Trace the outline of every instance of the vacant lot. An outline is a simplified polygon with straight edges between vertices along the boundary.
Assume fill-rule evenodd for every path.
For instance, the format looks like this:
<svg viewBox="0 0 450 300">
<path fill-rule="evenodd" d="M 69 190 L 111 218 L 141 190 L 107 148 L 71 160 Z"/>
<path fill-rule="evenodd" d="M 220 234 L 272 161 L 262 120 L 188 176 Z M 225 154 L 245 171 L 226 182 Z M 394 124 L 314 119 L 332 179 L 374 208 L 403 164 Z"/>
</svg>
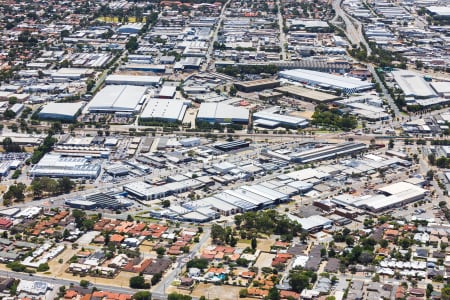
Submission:
<svg viewBox="0 0 450 300">
<path fill-rule="evenodd" d="M 254 265 L 254 266 L 259 268 L 260 269 L 264 267 L 271 267 L 272 262 L 275 257 L 275 254 L 273 254 L 265 252 L 261 252 L 259 256 Z"/>
<path fill-rule="evenodd" d="M 218 285 L 202 283 L 199 283 L 195 288 L 191 294 L 188 290 L 179 289 L 175 287 L 170 287 L 168 293 L 175 292 L 182 294 L 187 294 L 193 297 L 200 298 L 198 297 L 204 296 L 208 299 L 212 299 L 229 300 L 244 299 L 239 297 L 239 290 L 243 289 L 241 287 L 225 285 Z"/>
</svg>

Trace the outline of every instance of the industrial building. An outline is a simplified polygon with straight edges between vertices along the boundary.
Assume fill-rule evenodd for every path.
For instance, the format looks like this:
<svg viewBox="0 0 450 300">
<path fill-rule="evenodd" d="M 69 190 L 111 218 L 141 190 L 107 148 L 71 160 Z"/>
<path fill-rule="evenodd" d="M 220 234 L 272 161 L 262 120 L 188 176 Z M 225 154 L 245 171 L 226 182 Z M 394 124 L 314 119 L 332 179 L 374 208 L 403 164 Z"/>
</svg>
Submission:
<svg viewBox="0 0 450 300">
<path fill-rule="evenodd" d="M 119 196 L 102 193 L 91 194 L 86 196 L 84 200 L 76 199 L 70 199 L 65 201 L 65 204 L 73 208 L 82 209 L 94 210 L 98 208 L 103 209 L 111 209 L 115 210 L 128 207 L 132 205 L 132 202 L 124 198 Z"/>
<path fill-rule="evenodd" d="M 164 85 L 161 89 L 158 94 L 158 98 L 167 99 L 173 99 L 175 96 L 176 92 L 176 88 L 177 87 L 173 86 Z"/>
<path fill-rule="evenodd" d="M 450 18 L 450 7 L 446 6 L 430 6 L 426 7 L 427 11 L 432 15 L 439 18 Z"/>
<path fill-rule="evenodd" d="M 392 74 L 395 80 L 399 87 L 403 92 L 406 97 L 413 97 L 419 99 L 424 99 L 436 97 L 436 94 L 430 86 L 419 74 L 406 70 L 398 70 L 396 71 L 392 71 Z"/>
<path fill-rule="evenodd" d="M 325 160 L 340 157 L 367 150 L 367 147 L 364 143 L 347 142 L 343 143 L 321 147 L 322 148 L 314 148 L 314 149 L 301 152 L 292 155 L 293 161 L 299 163 L 309 163 L 321 160 Z"/>
<path fill-rule="evenodd" d="M 260 126 L 264 127 L 273 128 L 280 126 L 284 126 L 292 128 L 302 128 L 307 127 L 309 123 L 306 119 L 299 117 L 289 115 L 282 111 L 281 107 L 275 106 L 264 110 L 257 112 L 253 114 L 254 124 Z"/>
<path fill-rule="evenodd" d="M 219 150 L 227 152 L 229 151 L 236 150 L 243 148 L 249 147 L 250 143 L 246 141 L 240 140 L 237 140 L 229 142 L 213 145 L 215 146 L 213 147 Z"/>
<path fill-rule="evenodd" d="M 430 84 L 433 89 L 440 97 L 447 98 L 447 99 L 450 98 L 450 82 L 431 82 Z"/>
<path fill-rule="evenodd" d="M 248 109 L 240 107 L 233 106 L 222 102 L 216 103 L 211 103 L 207 102 L 205 103 L 201 103 L 200 108 L 196 117 L 197 121 L 202 121 L 210 123 L 248 123 L 249 117 L 249 113 Z"/>
<path fill-rule="evenodd" d="M 128 113 L 133 114 L 139 112 L 146 99 L 145 95 L 147 90 L 147 87 L 126 85 L 111 85 L 104 88 L 92 99 L 88 105 L 89 112 L 94 113 Z"/>
<path fill-rule="evenodd" d="M 64 156 L 56 154 L 47 154 L 30 170 L 30 177 L 58 177 L 81 178 L 97 178 L 101 171 L 101 165 L 97 164 L 94 164 L 87 159 L 82 157 L 74 157 Z"/>
<path fill-rule="evenodd" d="M 162 82 L 162 80 L 160 76 L 144 76 L 122 75 L 109 75 L 105 80 L 106 85 L 107 84 L 116 85 L 125 85 L 148 86 L 159 86 Z"/>
<path fill-rule="evenodd" d="M 301 218 L 288 213 L 286 215 L 290 220 L 298 222 L 302 226 L 302 230 L 309 232 L 316 232 L 322 230 L 322 229 L 327 227 L 332 226 L 333 222 L 329 219 L 319 215 L 315 215 L 305 218 Z"/>
<path fill-rule="evenodd" d="M 65 103 L 51 103 L 45 104 L 39 112 L 37 116 L 41 119 L 46 119 L 66 121 L 74 121 L 81 112 L 84 106 L 85 106 L 85 102 L 68 103 L 64 102 Z"/>
<path fill-rule="evenodd" d="M 374 212 L 379 212 L 391 208 L 404 206 L 406 204 L 423 199 L 427 195 L 428 191 L 414 184 L 402 181 L 378 189 L 379 194 L 371 195 L 365 195 L 360 197 L 356 197 L 349 195 L 338 195 L 331 200 L 338 205 L 343 206 L 352 206 L 368 210 Z"/>
<path fill-rule="evenodd" d="M 189 179 L 181 181 L 175 182 L 171 182 L 164 185 L 157 186 L 153 186 L 145 182 L 134 182 L 127 184 L 123 186 L 123 190 L 131 194 L 140 199 L 145 200 L 154 200 L 166 197 L 175 194 L 186 192 L 190 190 L 197 189 L 202 187 L 205 185 L 201 181 L 194 179 Z"/>
<path fill-rule="evenodd" d="M 310 102 L 321 103 L 326 103 L 334 101 L 340 99 L 341 97 L 335 95 L 322 92 L 315 90 L 293 85 L 287 85 L 275 89 L 275 91 L 279 92 L 287 96 L 295 98 L 301 100 Z"/>
<path fill-rule="evenodd" d="M 93 75 L 94 73 L 94 69 L 80 68 L 61 68 L 56 71 L 50 74 L 53 81 L 57 82 L 71 80 L 79 80 Z"/>
<path fill-rule="evenodd" d="M 350 94 L 368 90 L 373 88 L 373 83 L 366 81 L 361 81 L 361 80 L 349 77 L 340 76 L 322 72 L 306 70 L 302 69 L 296 69 L 292 70 L 281 71 L 279 74 L 281 78 L 292 81 L 319 87 L 322 89 L 328 89 L 339 90 L 346 94 Z"/>
<path fill-rule="evenodd" d="M 335 101 L 335 103 L 346 108 L 340 110 L 344 112 L 348 112 L 351 114 L 359 116 L 362 119 L 370 121 L 375 121 L 388 120 L 390 117 L 383 106 L 383 101 L 378 97 L 371 95 L 364 95 L 360 96 L 352 97 L 346 99 Z"/>
<path fill-rule="evenodd" d="M 129 23 L 121 26 L 117 29 L 117 33 L 126 34 L 138 34 L 142 29 L 144 25 L 143 23 Z"/>
<path fill-rule="evenodd" d="M 236 88 L 240 91 L 249 93 L 262 90 L 275 88 L 280 86 L 280 82 L 279 80 L 267 79 L 262 79 L 258 80 L 248 81 L 243 82 L 239 82 L 234 84 Z"/>
<path fill-rule="evenodd" d="M 188 105 L 187 101 L 179 100 L 153 99 L 150 99 L 147 104 L 140 116 L 140 118 L 143 122 L 150 120 L 157 120 L 171 122 L 182 121 L 186 112 Z"/>
</svg>

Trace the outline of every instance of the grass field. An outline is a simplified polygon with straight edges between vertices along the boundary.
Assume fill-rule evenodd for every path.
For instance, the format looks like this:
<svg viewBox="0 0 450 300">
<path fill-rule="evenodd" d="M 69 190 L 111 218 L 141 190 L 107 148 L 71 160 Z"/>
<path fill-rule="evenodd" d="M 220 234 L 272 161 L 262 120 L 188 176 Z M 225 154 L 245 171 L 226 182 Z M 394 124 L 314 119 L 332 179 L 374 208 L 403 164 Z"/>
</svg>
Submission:
<svg viewBox="0 0 450 300">
<path fill-rule="evenodd" d="M 98 21 L 100 21 L 108 23 L 119 23 L 119 18 L 117 17 L 108 16 L 105 16 L 97 18 Z M 137 23 L 136 17 L 131 16 L 129 17 L 128 18 L 128 22 L 126 23 Z M 142 22 L 143 23 L 147 22 L 146 21 L 146 19 L 144 16 Z"/>
</svg>

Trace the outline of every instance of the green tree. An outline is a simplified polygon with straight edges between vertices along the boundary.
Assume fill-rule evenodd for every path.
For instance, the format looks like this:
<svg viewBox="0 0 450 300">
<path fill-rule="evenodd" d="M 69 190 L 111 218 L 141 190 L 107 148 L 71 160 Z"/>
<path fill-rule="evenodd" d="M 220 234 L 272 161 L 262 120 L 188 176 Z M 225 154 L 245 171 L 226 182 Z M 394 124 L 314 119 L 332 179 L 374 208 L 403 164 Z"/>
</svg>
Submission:
<svg viewBox="0 0 450 300">
<path fill-rule="evenodd" d="M 430 297 L 432 292 L 434 291 L 434 287 L 433 286 L 431 283 L 428 283 L 426 287 L 426 297 L 428 298 Z"/>
<path fill-rule="evenodd" d="M 139 275 L 140 276 L 135 276 L 130 278 L 129 281 L 129 285 L 131 288 L 140 289 L 145 289 L 150 287 L 151 286 L 147 283 L 145 283 L 145 281 L 144 277 Z"/>
<path fill-rule="evenodd" d="M 219 240 L 223 242 L 224 241 L 225 241 L 226 232 L 224 228 L 221 226 L 217 224 L 213 224 L 211 228 L 211 236 L 213 240 L 214 241 Z"/>
<path fill-rule="evenodd" d="M 129 52 L 133 52 L 138 49 L 139 45 L 137 39 L 137 37 L 133 36 L 134 37 L 130 37 L 130 38 L 126 44 L 126 48 Z"/>
<path fill-rule="evenodd" d="M 257 247 L 257 242 L 256 237 L 252 237 L 251 242 L 251 247 L 254 251 Z"/>
<path fill-rule="evenodd" d="M 2 143 L 3 149 L 7 152 L 22 152 L 22 148 L 16 143 L 14 143 L 10 137 L 7 137 L 3 139 Z"/>
<path fill-rule="evenodd" d="M 168 296 L 168 300 L 192 300 L 192 297 L 188 295 L 186 295 L 175 293 L 170 293 Z"/>
<path fill-rule="evenodd" d="M 309 277 L 305 274 L 302 272 L 295 272 L 290 275 L 289 283 L 294 291 L 298 292 L 302 292 L 301 291 L 309 286 Z"/>
<path fill-rule="evenodd" d="M 148 291 L 139 291 L 133 295 L 132 299 L 137 300 L 151 300 L 152 298 L 152 294 Z"/>
<path fill-rule="evenodd" d="M 43 263 L 39 265 L 37 269 L 37 272 L 44 272 L 49 270 L 49 265 L 47 263 Z"/>
<path fill-rule="evenodd" d="M 269 300 L 279 300 L 281 299 L 280 294 L 280 293 L 276 287 L 272 287 L 269 291 L 267 298 Z"/>
<path fill-rule="evenodd" d="M 90 284 L 90 282 L 86 280 L 81 280 L 80 283 L 79 283 L 81 287 L 87 288 Z"/>
<path fill-rule="evenodd" d="M 164 255 L 166 251 L 164 247 L 160 247 L 156 249 L 156 252 L 158 256 L 162 256 Z"/>
<path fill-rule="evenodd" d="M 156 275 L 155 273 L 151 279 L 151 283 L 153 287 L 155 285 L 161 280 L 162 276 L 162 273 L 156 273 Z"/>
<path fill-rule="evenodd" d="M 68 193 L 73 189 L 74 185 L 74 183 L 67 177 L 63 177 L 59 179 L 58 180 L 58 190 L 62 193 Z"/>
<path fill-rule="evenodd" d="M 443 289 L 442 287 L 441 294 L 441 300 L 450 300 L 450 285 L 446 285 Z"/>
<path fill-rule="evenodd" d="M 197 268 L 203 270 L 207 268 L 209 264 L 208 260 L 200 258 L 195 258 L 186 263 L 186 267 L 187 269 L 192 268 Z"/>
<path fill-rule="evenodd" d="M 388 144 L 388 148 L 391 149 L 394 147 L 394 140 L 392 139 L 390 139 Z"/>
<path fill-rule="evenodd" d="M 19 183 L 15 185 L 11 185 L 6 193 L 4 194 L 3 199 L 7 201 L 13 201 L 11 200 L 18 201 L 23 201 L 25 198 L 24 192 L 26 189 L 26 185 L 22 183 Z"/>
<path fill-rule="evenodd" d="M 242 298 L 247 298 L 248 294 L 248 290 L 246 289 L 243 289 L 239 290 L 239 297 Z"/>
</svg>

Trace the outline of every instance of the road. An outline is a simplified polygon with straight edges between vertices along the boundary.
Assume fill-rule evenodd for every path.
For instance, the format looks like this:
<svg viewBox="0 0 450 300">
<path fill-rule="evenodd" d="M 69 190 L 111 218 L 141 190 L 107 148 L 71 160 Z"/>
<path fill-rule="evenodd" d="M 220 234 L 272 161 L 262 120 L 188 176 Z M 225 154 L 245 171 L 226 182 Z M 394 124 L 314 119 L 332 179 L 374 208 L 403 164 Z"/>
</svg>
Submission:
<svg viewBox="0 0 450 300">
<path fill-rule="evenodd" d="M 359 46 L 362 43 L 367 50 L 367 56 L 370 56 L 372 52 L 370 47 L 364 36 L 362 31 L 363 27 L 361 22 L 347 14 L 348 13 L 341 8 L 342 0 L 335 0 L 331 3 L 336 13 L 336 14 L 332 21 L 335 25 L 339 27 L 339 25 L 337 22 L 337 17 L 341 17 L 345 24 L 346 29 L 342 28 L 345 31 L 350 42 Z M 380 86 L 384 95 L 389 104 L 389 105 L 394 112 L 396 117 L 400 117 L 401 113 L 399 109 L 390 95 L 379 76 L 375 71 L 375 69 L 373 65 L 369 63 L 367 66 L 369 70 L 372 74 L 374 79 Z"/>
<path fill-rule="evenodd" d="M 360 45 L 362 43 L 366 47 L 367 51 L 367 55 L 370 56 L 371 54 L 371 50 L 369 46 L 362 33 L 362 24 L 356 19 L 347 14 L 347 12 L 343 10 L 341 6 L 342 4 L 342 0 L 333 0 L 332 4 L 333 10 L 334 8 L 336 14 L 332 21 L 332 23 L 340 28 L 346 32 L 348 38 L 352 44 Z M 337 22 L 337 17 L 340 17 L 344 23 L 346 28 L 341 28 Z M 356 28 L 355 26 L 356 23 Z"/>
<path fill-rule="evenodd" d="M 210 236 L 210 228 L 204 226 L 205 230 L 199 242 L 191 249 L 190 253 L 180 257 L 178 257 L 176 262 L 177 266 L 166 274 L 163 279 L 159 284 L 155 286 L 154 291 L 153 289 L 152 294 L 158 298 L 166 299 L 166 288 L 170 286 L 170 285 L 175 279 L 184 266 L 184 265 L 188 259 L 192 259 L 199 251 L 208 240 Z"/>
<path fill-rule="evenodd" d="M 386 100 L 387 100 L 390 107 L 394 112 L 396 117 L 400 117 L 401 113 L 398 107 L 395 103 L 390 94 L 384 85 L 381 79 L 376 72 L 374 67 L 370 62 L 367 66 L 372 75 L 375 80 L 379 85 Z"/>
<path fill-rule="evenodd" d="M 231 2 L 233 0 L 228 0 L 222 7 L 219 18 L 214 30 L 207 53 L 206 58 L 206 62 L 202 68 L 203 70 L 210 69 L 214 69 L 214 66 L 210 65 L 212 61 L 213 54 L 214 48 L 214 44 L 217 40 L 218 33 L 224 19 L 226 9 Z"/>
<path fill-rule="evenodd" d="M 34 274 L 31 277 L 29 274 L 2 270 L 0 270 L 0 276 L 8 278 L 13 277 L 17 279 L 33 281 L 40 281 L 45 282 L 49 284 L 56 285 L 61 285 L 70 286 L 71 284 L 78 285 L 80 281 L 71 280 L 53 277 L 40 274 Z M 99 284 L 96 283 L 95 286 L 99 290 L 109 291 L 114 293 L 135 294 L 136 290 L 126 287 L 121 287 Z"/>
<path fill-rule="evenodd" d="M 282 59 L 280 60 L 284 61 L 287 60 L 287 54 L 285 45 L 287 44 L 286 36 L 284 31 L 283 29 L 283 25 L 282 6 L 280 0 L 276 0 L 276 5 L 278 6 L 278 10 L 277 14 L 279 30 L 279 38 L 280 42 Z"/>
</svg>

